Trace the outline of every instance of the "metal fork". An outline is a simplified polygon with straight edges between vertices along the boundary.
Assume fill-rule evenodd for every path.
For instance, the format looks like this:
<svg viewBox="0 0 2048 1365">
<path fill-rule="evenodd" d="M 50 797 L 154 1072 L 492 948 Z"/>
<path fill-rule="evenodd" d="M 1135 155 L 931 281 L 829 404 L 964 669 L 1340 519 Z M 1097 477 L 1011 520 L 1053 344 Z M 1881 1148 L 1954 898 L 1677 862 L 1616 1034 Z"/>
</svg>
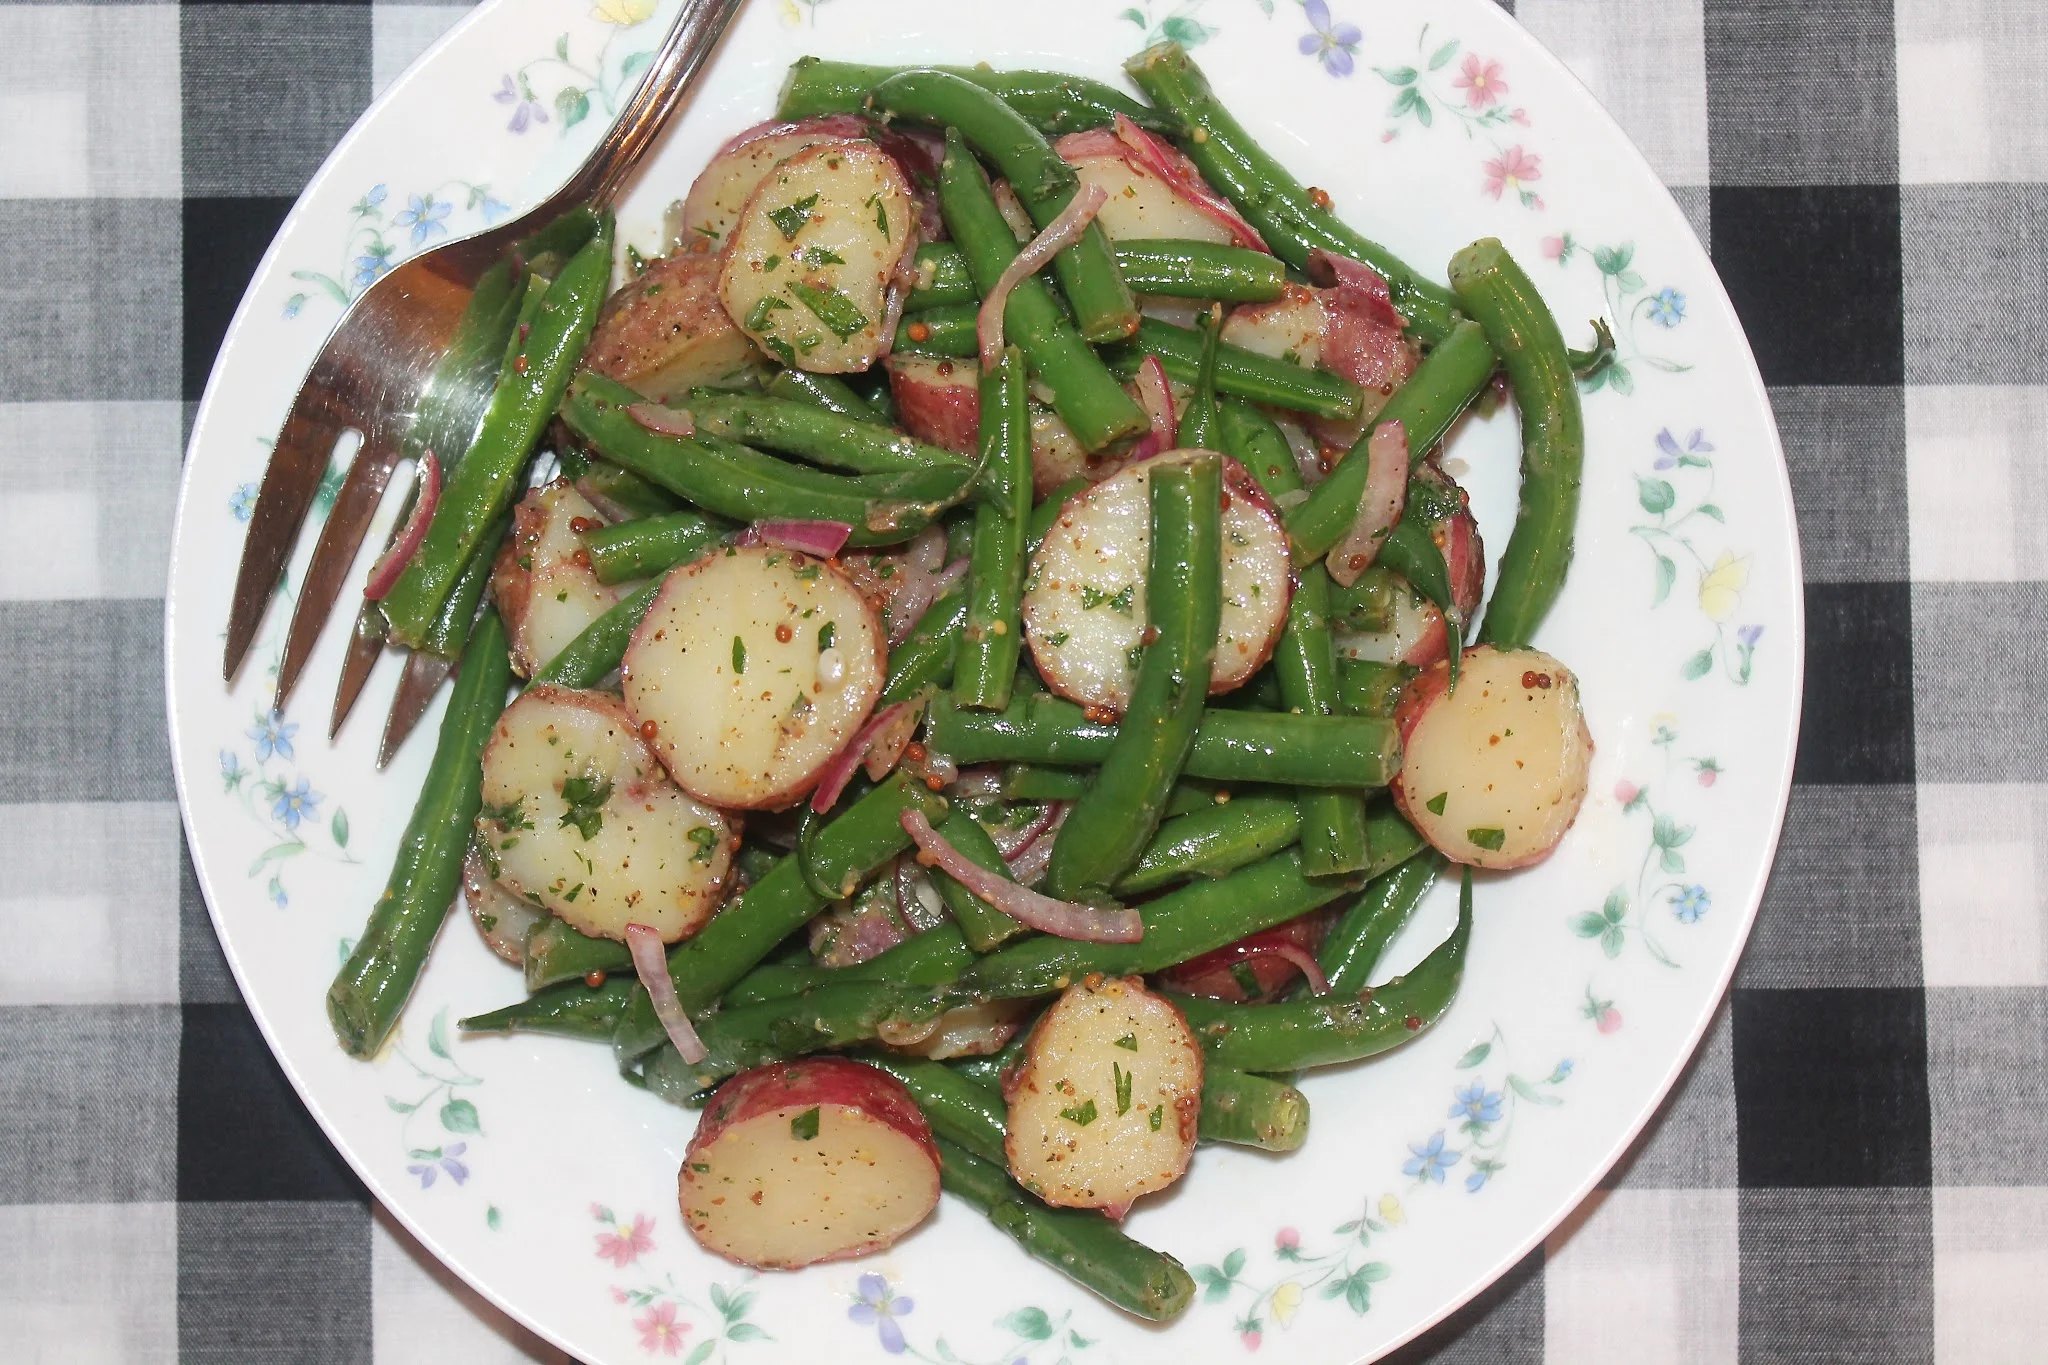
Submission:
<svg viewBox="0 0 2048 1365">
<path fill-rule="evenodd" d="M 408 259 L 364 292 L 347 311 L 311 367 L 281 428 L 250 521 L 228 623 L 223 676 L 231 682 L 254 640 L 337 443 L 348 430 L 361 434 L 361 444 L 323 528 L 297 601 L 278 675 L 274 708 L 282 711 L 324 626 L 394 471 L 402 458 L 427 385 L 480 278 L 502 258 L 508 246 L 582 203 L 608 204 L 669 121 L 744 0 L 686 0 L 640 86 L 590 156 L 559 190 L 521 217 Z M 386 730 L 380 766 L 412 727 L 449 669 L 447 662 L 413 655 Z M 384 645 L 380 613 L 370 608 L 359 618 L 338 689 L 330 730 L 338 731 Z M 468 377 L 469 390 L 452 399 L 481 416 L 496 375 L 486 372 Z"/>
</svg>

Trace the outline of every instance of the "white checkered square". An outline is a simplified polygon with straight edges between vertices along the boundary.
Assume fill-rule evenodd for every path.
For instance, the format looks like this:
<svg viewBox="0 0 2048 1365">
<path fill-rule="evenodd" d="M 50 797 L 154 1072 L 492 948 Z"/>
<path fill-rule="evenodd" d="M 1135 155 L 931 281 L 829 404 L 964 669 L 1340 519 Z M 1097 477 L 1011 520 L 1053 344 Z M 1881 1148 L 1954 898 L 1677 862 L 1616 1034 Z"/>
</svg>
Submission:
<svg viewBox="0 0 2048 1365">
<path fill-rule="evenodd" d="M 0 125 L 11 132 L 0 140 L 0 198 L 177 197 L 181 189 L 181 156 L 179 12 L 175 6 L 120 6 L 10 5 L 0 8 Z"/>
<path fill-rule="evenodd" d="M 374 1209 L 371 1239 L 373 1357 L 377 1365 L 530 1365 L 574 1365 L 571 1358 L 511 1320 L 440 1264 L 380 1205 Z"/>
<path fill-rule="evenodd" d="M 372 95 L 379 96 L 433 43 L 468 12 L 468 6 L 377 4 L 372 7 Z"/>
<path fill-rule="evenodd" d="M 1647 6 L 1620 0 L 1523 0 L 1516 7 L 1517 20 L 1555 53 L 1594 94 L 1641 149 L 1660 178 L 1670 185 L 1705 185 L 1710 168 L 1702 0 L 1679 0 Z"/>
<path fill-rule="evenodd" d="M 179 475 L 182 429 L 179 402 L 106 402 L 0 403 L 0 543 L 9 549 L 0 559 L 0 600 L 161 597 L 165 587 Z"/>
<path fill-rule="evenodd" d="M 2048 986 L 2048 859 L 2048 788 L 2035 784 L 1927 784 L 1918 789 L 1919 862 L 1923 972 L 1927 986 Z"/>
<path fill-rule="evenodd" d="M 2048 90 L 2039 75 L 2048 58 L 2048 9 L 2035 0 L 1895 0 L 1900 176 L 1902 183 L 2048 180 Z"/>
<path fill-rule="evenodd" d="M 179 815 L 174 803 L 107 803 L 0 805 L 0 920 L 20 950 L 0 958 L 0 1005 L 174 1004 L 179 1001 L 178 887 L 180 850 Z"/>
<path fill-rule="evenodd" d="M 179 1209 L 172 1203 L 87 1203 L 0 1207 L 0 1243 L 10 1250 L 0 1263 L 0 1354 L 19 1365 L 174 1365 L 179 1356 L 177 1235 Z"/>
<path fill-rule="evenodd" d="M 1740 1254 L 1737 1190 L 1623 1190 L 1594 1195 L 1545 1243 L 1545 1360 L 1593 1365 L 1730 1365 L 1738 1359 Z"/>
<path fill-rule="evenodd" d="M 2048 465 L 2048 387 L 2029 385 L 1910 386 L 1904 391 L 1912 576 L 1917 581 L 2009 581 L 2048 577 L 2048 507 L 2030 492 Z"/>
<path fill-rule="evenodd" d="M 1933 1199 L 1935 1358 L 1937 1365 L 2035 1365 L 2048 1342 L 2048 1298 L 2040 1290 L 2048 1278 L 2048 1188 L 1972 1188 L 1935 1189 Z"/>
</svg>

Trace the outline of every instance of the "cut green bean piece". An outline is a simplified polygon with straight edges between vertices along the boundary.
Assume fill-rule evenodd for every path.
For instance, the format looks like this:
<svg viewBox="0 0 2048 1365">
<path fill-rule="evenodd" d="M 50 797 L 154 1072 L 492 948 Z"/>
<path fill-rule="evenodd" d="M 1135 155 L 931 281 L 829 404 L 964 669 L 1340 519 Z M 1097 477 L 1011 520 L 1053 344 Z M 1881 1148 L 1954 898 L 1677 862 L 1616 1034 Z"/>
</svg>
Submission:
<svg viewBox="0 0 2048 1365">
<path fill-rule="evenodd" d="M 997 711 L 1008 705 L 1021 654 L 1023 631 L 1020 617 L 1027 522 L 1032 506 L 1032 451 L 1025 362 L 1021 351 L 1012 345 L 979 378 L 980 452 L 984 495 L 975 508 L 967 618 L 956 652 L 953 687 L 956 704 Z"/>
<path fill-rule="evenodd" d="M 808 404 L 847 419 L 873 423 L 877 417 L 871 406 L 845 382 L 831 375 L 817 374 L 798 369 L 785 369 L 778 372 L 765 387 L 767 393 L 775 397 Z"/>
<path fill-rule="evenodd" d="M 549 1034 L 595 1041 L 608 1040 L 637 982 L 629 975 L 611 977 L 593 989 L 581 980 L 563 982 L 496 1011 L 460 1020 L 461 1028 L 475 1032 L 516 1032 Z"/>
<path fill-rule="evenodd" d="M 982 900 L 943 870 L 933 869 L 931 877 L 968 946 L 978 955 L 990 952 L 1023 933 L 1026 927 L 1004 912 Z M 956 807 L 940 830 L 951 845 L 968 860 L 1007 879 L 1011 873 L 991 837 L 978 822 Z"/>
<path fill-rule="evenodd" d="M 1269 302 L 1280 298 L 1286 286 L 1285 264 L 1273 255 L 1247 248 L 1191 240 L 1145 239 L 1111 243 L 1120 274 L 1134 293 L 1235 303 Z M 949 243 L 932 243 L 920 248 L 916 258 L 920 282 L 906 300 L 906 316 L 946 306 L 977 305 L 980 297 L 958 248 Z"/>
<path fill-rule="evenodd" d="M 716 546 L 733 528 L 730 523 L 685 510 L 599 528 L 582 534 L 581 539 L 598 580 L 607 585 L 651 577 L 692 561 Z"/>
<path fill-rule="evenodd" d="M 961 456 L 860 418 L 842 416 L 815 405 L 793 399 L 698 389 L 686 401 L 697 431 L 793 456 L 814 464 L 861 474 L 886 475 L 942 470 L 958 473 L 971 465 Z"/>
<path fill-rule="evenodd" d="M 601 500 L 637 519 L 658 516 L 678 510 L 682 503 L 675 495 L 609 460 L 581 455 L 582 472 L 572 472 L 568 455 L 563 453 L 563 472 L 574 480 L 579 491 L 594 502 Z"/>
<path fill-rule="evenodd" d="M 1337 375 L 1225 343 L 1218 346 L 1217 391 L 1261 404 L 1337 421 L 1355 419 L 1363 408 L 1363 393 L 1359 386 Z M 1110 350 L 1111 367 L 1120 373 L 1134 373 L 1146 354 L 1157 356 L 1170 379 L 1193 385 L 1199 378 L 1203 342 L 1199 332 L 1153 318 L 1145 318 L 1132 342 Z"/>
<path fill-rule="evenodd" d="M 943 358 L 968 359 L 978 356 L 977 326 L 979 309 L 975 303 L 934 306 L 915 312 L 906 312 L 898 325 L 892 353 L 919 355 Z"/>
<path fill-rule="evenodd" d="M 1298 1150 L 1306 1140 L 1309 1124 L 1309 1102 L 1298 1088 L 1273 1078 L 1217 1067 L 1205 1068 L 1198 1132 L 1203 1140 L 1284 1152 Z"/>
<path fill-rule="evenodd" d="M 1446 861 L 1432 850 L 1427 856 L 1415 857 L 1376 877 L 1342 912 L 1332 926 L 1317 956 L 1328 981 L 1330 995 L 1355 995 L 1367 987 L 1386 947 L 1406 924 Z"/>
<path fill-rule="evenodd" d="M 967 586 L 959 583 L 930 606 L 904 643 L 892 649 L 888 657 L 888 672 L 878 705 L 884 706 L 916 698 L 927 689 L 947 686 L 953 676 L 960 637 L 966 623 L 969 603 Z"/>
<path fill-rule="evenodd" d="M 652 604 L 662 584 L 658 581 L 647 584 L 621 601 L 583 631 L 535 674 L 528 686 L 546 683 L 581 690 L 597 687 L 619 667 L 635 629 Z"/>
<path fill-rule="evenodd" d="M 1362 716 L 1391 717 L 1407 684 L 1418 671 L 1409 665 L 1340 659 L 1337 666 L 1340 708 L 1347 714 Z"/>
<path fill-rule="evenodd" d="M 1102 82 L 1061 72 L 957 67 L 938 68 L 991 90 L 1049 138 L 1109 125 L 1119 113 L 1151 131 L 1164 132 L 1169 128 L 1155 110 Z M 777 118 L 792 120 L 824 115 L 868 112 L 874 87 L 909 67 L 851 64 L 806 55 L 793 64 L 779 100 Z"/>
<path fill-rule="evenodd" d="M 1220 805 L 1215 804 L 1163 822 L 1149 847 L 1114 889 L 1121 896 L 1137 895 L 1197 877 L 1220 877 L 1291 846 L 1299 839 L 1303 822 L 1294 800 L 1279 796 L 1248 796 Z"/>
</svg>

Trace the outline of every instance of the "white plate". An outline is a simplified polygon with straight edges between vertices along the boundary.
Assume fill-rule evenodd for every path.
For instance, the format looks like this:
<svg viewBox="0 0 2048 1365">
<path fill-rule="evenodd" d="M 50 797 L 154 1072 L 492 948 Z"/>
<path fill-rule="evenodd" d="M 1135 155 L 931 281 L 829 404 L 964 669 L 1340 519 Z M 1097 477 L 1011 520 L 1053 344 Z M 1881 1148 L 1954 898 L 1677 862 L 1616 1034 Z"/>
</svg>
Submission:
<svg viewBox="0 0 2048 1365">
<path fill-rule="evenodd" d="M 343 304 L 380 264 L 538 198 L 580 157 L 673 9 L 643 0 L 499 0 L 474 12 L 367 113 L 300 199 L 246 295 L 200 408 L 178 521 L 166 632 L 173 753 L 199 875 L 239 981 L 272 1047 L 330 1137 L 404 1225 L 488 1297 L 585 1361 L 917 1357 L 971 1362 L 1289 1359 L 1363 1359 L 1415 1335 L 1514 1263 L 1578 1202 L 1651 1114 L 1695 1045 L 1732 970 L 1765 882 L 1789 785 L 1801 687 L 1801 579 L 1788 481 L 1761 383 L 1726 297 L 1681 214 L 1619 130 L 1551 56 L 1485 0 L 1340 0 L 1335 21 L 1319 0 L 1036 0 L 1028 7 L 904 0 L 757 0 L 741 18 L 691 110 L 620 211 L 625 238 L 652 247 L 661 211 L 720 140 L 767 115 L 794 56 L 1044 65 L 1117 79 L 1120 59 L 1163 33 L 1190 41 L 1227 103 L 1304 181 L 1327 187 L 1348 220 L 1432 274 L 1468 239 L 1497 234 L 1527 265 L 1576 341 L 1595 313 L 1615 318 L 1626 378 L 1586 396 L 1589 448 L 1577 563 L 1540 642 L 1578 669 L 1598 751 L 1591 799 L 1560 852 L 1537 870 L 1481 882 L 1469 972 L 1456 1006 L 1434 1030 L 1384 1059 L 1309 1077 L 1315 1128 L 1305 1150 L 1285 1158 L 1206 1148 L 1179 1189 L 1133 1215 L 1130 1231 L 1182 1258 L 1206 1289 L 1180 1323 L 1163 1331 L 1127 1319 L 1023 1255 L 957 1204 L 886 1255 L 858 1263 L 754 1277 L 699 1253 L 679 1223 L 673 1177 L 695 1117 L 621 1084 L 604 1049 L 562 1040 L 459 1038 L 445 1021 L 518 997 L 519 980 L 458 923 L 439 946 L 395 1047 L 374 1066 L 347 1060 L 330 1039 L 321 996 L 381 885 L 431 749 L 432 717 L 385 777 L 372 773 L 372 744 L 396 671 L 387 663 L 338 745 L 320 739 L 345 629 L 336 621 L 286 717 L 264 715 L 287 612 L 280 602 L 235 686 L 219 682 L 221 634 L 249 502 L 293 389 Z M 1505 413 L 1469 423 L 1454 445 L 1495 555 L 1512 520 L 1516 429 Z M 1442 886 L 1394 954 L 1412 963 L 1449 927 L 1453 895 Z"/>
</svg>

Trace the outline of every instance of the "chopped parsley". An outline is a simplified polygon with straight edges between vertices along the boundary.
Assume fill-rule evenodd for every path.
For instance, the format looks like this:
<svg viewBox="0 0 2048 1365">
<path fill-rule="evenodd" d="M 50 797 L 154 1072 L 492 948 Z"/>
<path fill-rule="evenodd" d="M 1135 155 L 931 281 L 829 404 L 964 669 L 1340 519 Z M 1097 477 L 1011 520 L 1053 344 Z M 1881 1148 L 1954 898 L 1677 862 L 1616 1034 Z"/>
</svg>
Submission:
<svg viewBox="0 0 2048 1365">
<path fill-rule="evenodd" d="M 1425 803 L 1427 809 L 1431 813 L 1439 816 L 1443 815 L 1446 807 L 1448 791 L 1438 794 Z"/>
<path fill-rule="evenodd" d="M 794 366 L 796 362 L 796 353 L 789 343 L 776 336 L 766 336 L 761 339 L 761 344 L 780 359 L 787 365 Z"/>
<path fill-rule="evenodd" d="M 1113 1063 L 1113 1076 L 1117 1106 L 1117 1114 L 1121 1117 L 1131 1109 L 1132 1099 L 1133 1074 L 1123 1070 L 1120 1065 Z"/>
<path fill-rule="evenodd" d="M 890 226 L 885 206 L 881 202 L 879 194 L 870 196 L 866 202 L 875 209 L 875 220 L 879 230 L 886 236 L 890 233 Z"/>
<path fill-rule="evenodd" d="M 814 244 L 798 253 L 805 262 L 813 266 L 830 265 L 844 265 L 846 260 L 828 247 Z"/>
<path fill-rule="evenodd" d="M 791 307 L 786 301 L 772 295 L 764 295 L 747 315 L 744 324 L 747 330 L 757 332 L 766 330 L 770 322 L 770 315 L 777 310 L 786 310 Z"/>
<path fill-rule="evenodd" d="M 787 286 L 787 292 L 801 303 L 842 342 L 870 324 L 870 318 L 841 292 L 802 281 L 794 281 Z"/>
<path fill-rule="evenodd" d="M 818 629 L 818 649 L 820 653 L 832 648 L 836 637 L 836 622 L 828 621 Z"/>
<path fill-rule="evenodd" d="M 1069 632 L 1059 631 L 1047 637 L 1047 642 L 1050 647 L 1057 648 L 1064 646 L 1071 637 Z"/>
<path fill-rule="evenodd" d="M 708 864 L 713 861 L 719 842 L 717 832 L 708 826 L 700 826 L 690 830 L 687 837 L 697 846 L 697 852 L 693 854 L 692 861 L 696 863 Z"/>
<path fill-rule="evenodd" d="M 522 809 L 524 799 L 523 795 L 499 806 L 493 806 L 487 803 L 482 806 L 480 813 L 481 818 L 497 824 L 502 832 L 509 832 L 532 829 L 533 825 Z"/>
<path fill-rule="evenodd" d="M 736 635 L 733 639 L 731 655 L 732 667 L 736 675 L 742 675 L 746 672 L 747 656 L 747 651 L 742 637 Z"/>
<path fill-rule="evenodd" d="M 1498 851 L 1504 845 L 1504 830 L 1497 828 L 1471 828 L 1465 833 L 1468 841 L 1480 848 L 1490 851 Z"/>
<path fill-rule="evenodd" d="M 810 211 L 818 202 L 819 194 L 815 192 L 781 208 L 770 211 L 767 215 L 787 241 L 793 241 L 810 219 Z"/>
<path fill-rule="evenodd" d="M 1163 1104 L 1153 1107 L 1149 1120 L 1149 1126 L 1152 1132 L 1161 1132 L 1163 1118 Z"/>
<path fill-rule="evenodd" d="M 1099 1113 L 1094 1101 L 1091 1097 L 1080 1106 L 1060 1111 L 1060 1117 L 1081 1126 L 1087 1126 L 1097 1119 Z"/>
<path fill-rule="evenodd" d="M 772 272 L 779 268 L 782 258 L 780 254 L 771 254 L 762 261 L 763 272 Z"/>
<path fill-rule="evenodd" d="M 612 793 L 612 782 L 608 779 L 580 776 L 565 779 L 562 785 L 562 796 L 569 806 L 559 821 L 561 827 L 575 827 L 586 841 L 600 833 L 603 822 L 602 808 Z"/>
<path fill-rule="evenodd" d="M 1129 1051 L 1136 1052 L 1140 1049 L 1134 1033 L 1128 1033 L 1115 1040 L 1114 1045 Z"/>
<path fill-rule="evenodd" d="M 1127 616 L 1132 614 L 1135 584 L 1129 584 L 1113 595 L 1105 590 L 1088 585 L 1082 587 L 1082 605 L 1084 610 L 1106 605 L 1119 613 Z"/>
<path fill-rule="evenodd" d="M 821 1109 L 816 1105 L 796 1115 L 791 1121 L 790 1128 L 792 1137 L 800 1141 L 811 1141 L 817 1138 L 820 1126 Z"/>
</svg>

